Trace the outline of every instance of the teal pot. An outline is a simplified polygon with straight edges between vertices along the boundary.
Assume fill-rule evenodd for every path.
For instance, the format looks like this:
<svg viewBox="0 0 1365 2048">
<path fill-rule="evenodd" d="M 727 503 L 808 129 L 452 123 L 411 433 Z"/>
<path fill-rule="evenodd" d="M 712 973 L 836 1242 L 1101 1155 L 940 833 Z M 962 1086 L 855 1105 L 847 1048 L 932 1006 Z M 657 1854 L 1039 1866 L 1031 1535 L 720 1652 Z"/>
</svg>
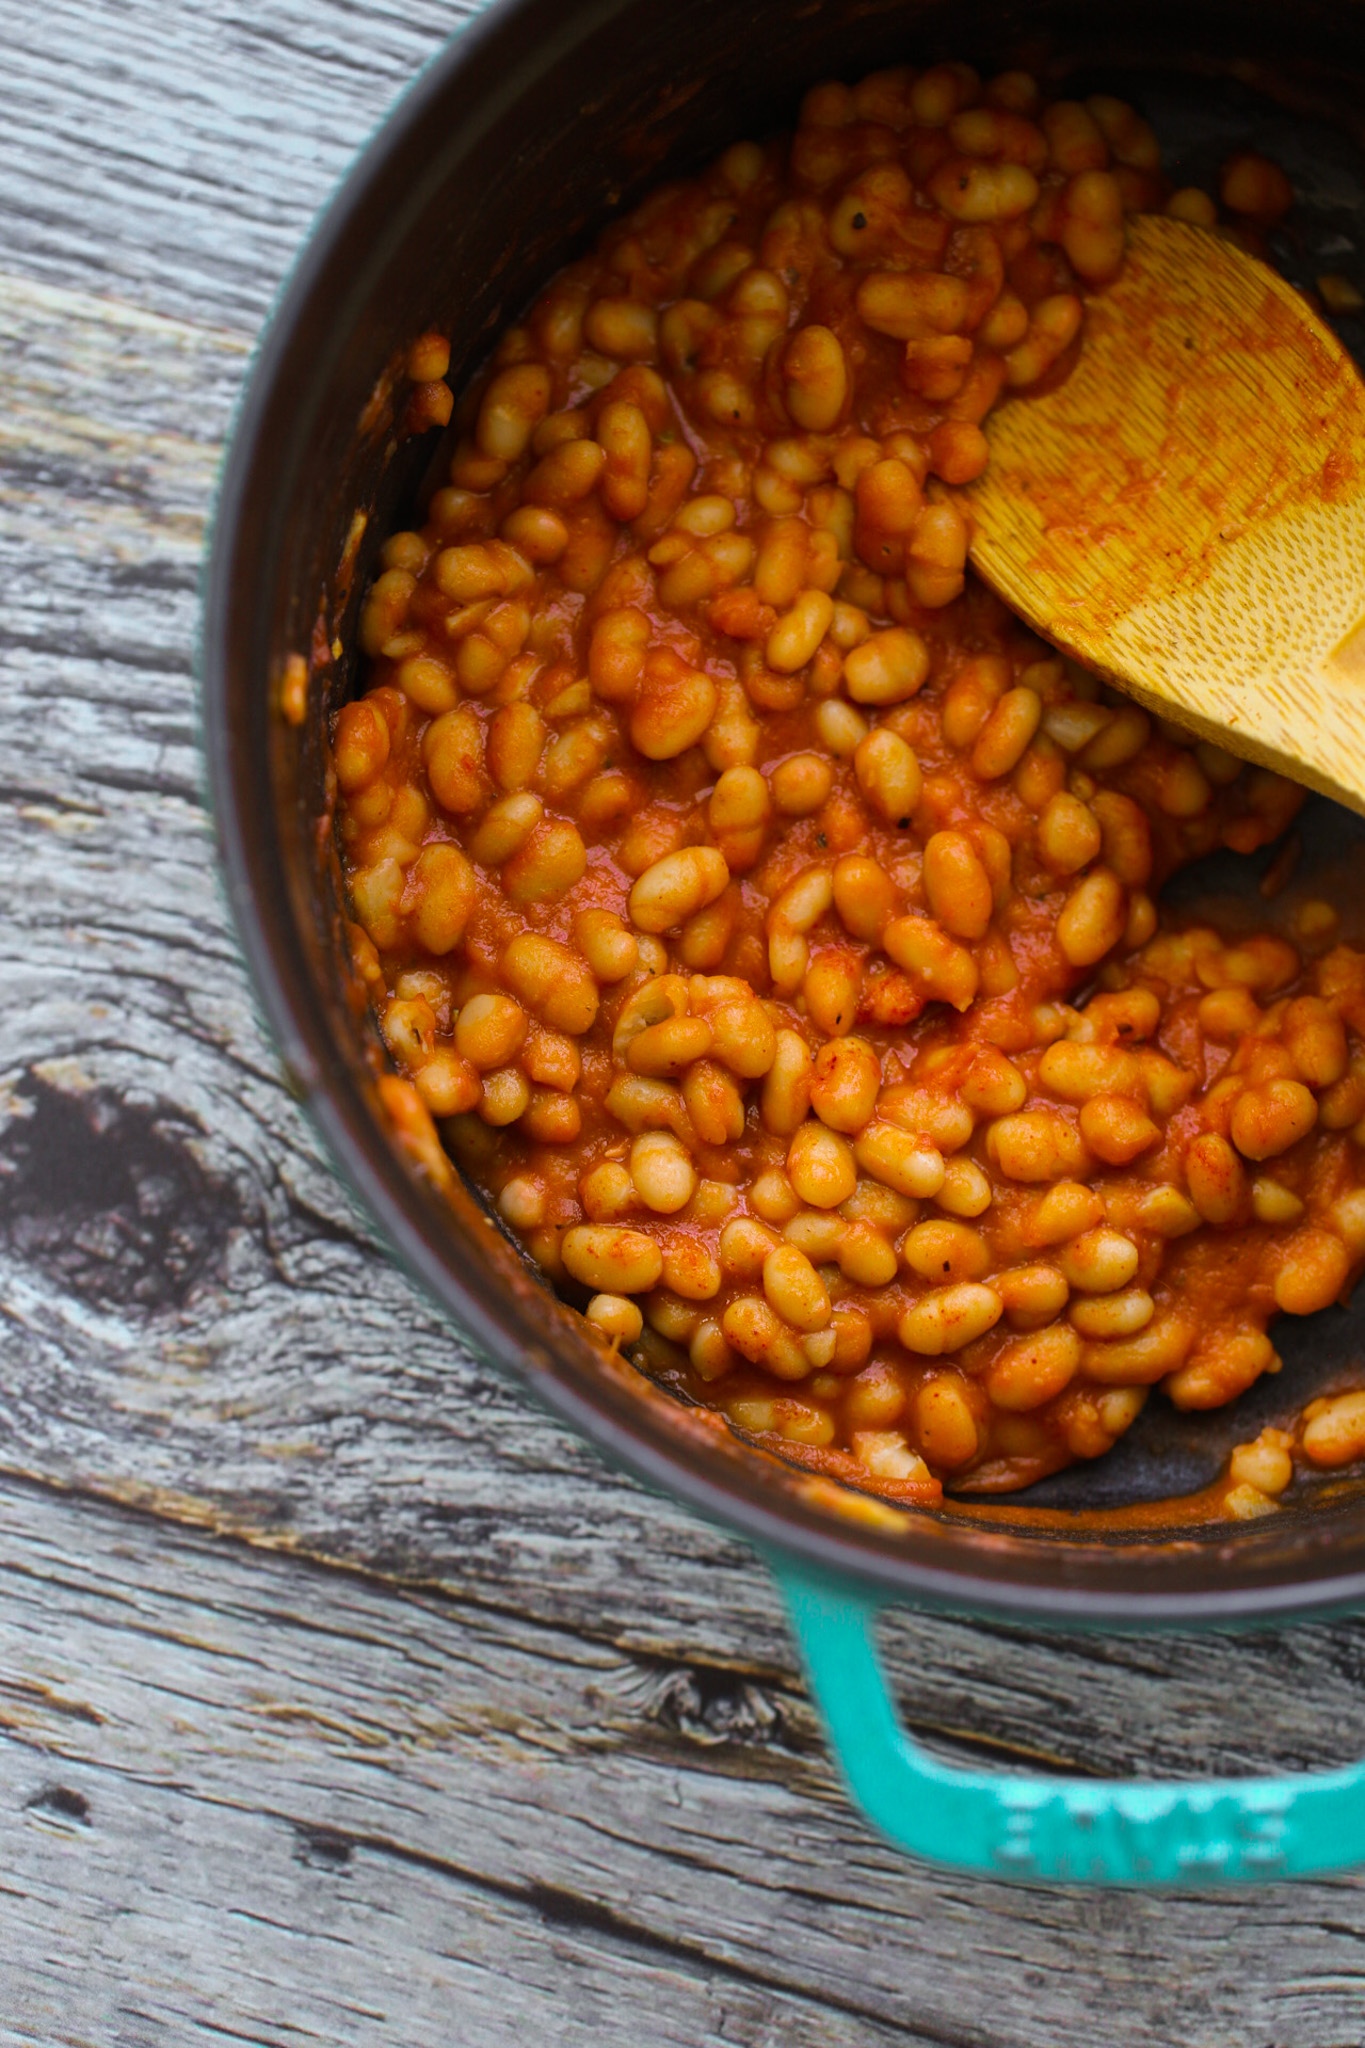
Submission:
<svg viewBox="0 0 1365 2048">
<path fill-rule="evenodd" d="M 698 1426 L 693 1413 L 609 1363 L 463 1186 L 446 1200 L 408 1167 L 386 1129 L 341 943 L 337 872 L 321 840 L 327 715 L 356 685 L 356 608 L 378 544 L 420 490 L 431 437 L 394 438 L 383 405 L 384 379 L 424 328 L 451 334 L 456 389 L 530 297 L 620 206 L 740 137 L 789 125 L 804 87 L 892 62 L 964 55 L 987 69 L 1025 62 L 1055 90 L 1116 89 L 1140 100 L 1192 175 L 1210 175 L 1222 147 L 1264 132 L 1305 190 L 1320 157 L 1335 228 L 1350 227 L 1358 165 L 1350 124 L 1365 101 L 1365 7 L 1342 0 L 1012 0 L 805 0 L 499 0 L 426 68 L 361 157 L 306 244 L 259 350 L 226 463 L 206 584 L 203 647 L 204 728 L 223 864 L 242 943 L 285 1064 L 340 1169 L 404 1263 L 482 1353 L 517 1372 L 546 1404 L 636 1475 L 749 1538 L 778 1574 L 828 1728 L 856 1797 L 886 1832 L 916 1854 L 981 1873 L 1084 1882 L 1234 1881 L 1345 1868 L 1365 1858 L 1365 1765 L 1320 1777 L 1161 1786 L 960 1771 L 924 1756 L 898 1725 L 873 1640 L 887 1602 L 1074 1628 L 1190 1627 L 1273 1622 L 1365 1605 L 1365 1501 L 1349 1487 L 1252 1524 L 1181 1526 L 1180 1517 L 1120 1533 L 1075 1518 L 1122 1497 L 1167 1500 L 1207 1476 L 1255 1417 L 1146 1419 L 1110 1458 L 1049 1483 L 1052 1518 L 915 1513 L 892 1527 L 849 1516 L 782 1462 Z M 272 684 L 319 630 L 342 651 L 316 684 L 301 728 L 277 715 Z M 1336 1313 L 1296 1330 L 1303 1381 L 1360 1353 L 1361 1317 Z M 352 522 L 358 508 L 369 515 L 357 555 Z"/>
</svg>

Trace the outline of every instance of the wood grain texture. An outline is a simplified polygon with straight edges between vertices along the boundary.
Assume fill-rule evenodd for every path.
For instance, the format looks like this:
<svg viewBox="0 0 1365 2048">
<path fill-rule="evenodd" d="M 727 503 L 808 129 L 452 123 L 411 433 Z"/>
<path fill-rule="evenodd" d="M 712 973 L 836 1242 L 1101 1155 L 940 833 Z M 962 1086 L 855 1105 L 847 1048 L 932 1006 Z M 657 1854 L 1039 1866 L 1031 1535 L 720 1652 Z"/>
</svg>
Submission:
<svg viewBox="0 0 1365 2048">
<path fill-rule="evenodd" d="M 807 1707 L 785 1683 L 699 1686 L 697 1674 L 505 1610 L 403 1594 L 92 1508 L 79 1519 L 40 1491 L 0 1489 L 5 1595 L 0 1633 L 0 1888 L 8 2013 L 19 2040 L 109 2043 L 459 2041 L 462 2048 L 625 2041 L 667 2048 L 1003 2044 L 1039 2048 L 1091 2037 L 1086 2015 L 1104 2009 L 1103 2039 L 1198 2048 L 1215 2041 L 1328 2044 L 1358 2040 L 1362 1971 L 1350 1884 L 1182 1901 L 1090 1896 L 923 1879 L 865 1837 L 833 1787 Z M 1321 1631 L 1305 1639 L 1306 1677 L 1324 1707 L 1351 1697 Z"/>
<path fill-rule="evenodd" d="M 1354 1880 L 1249 1896 L 1089 1897 L 952 1880 L 911 1865 L 874 1839 L 844 1801 L 804 1696 L 771 1582 L 741 1544 L 633 1485 L 469 1352 L 386 1260 L 322 1160 L 260 1030 L 219 897 L 200 785 L 191 669 L 200 553 L 219 452 L 256 330 L 300 236 L 362 135 L 467 6 L 208 1 L 170 16 L 151 0 L 63 0 L 38 12 L 0 0 L 11 60 L 0 140 L 0 568 L 6 600 L 0 681 L 0 1413 L 0 2040 L 162 2048 L 213 2039 L 476 2048 L 700 2044 L 1053 2048 L 1095 2035 L 1139 2048 L 1338 2048 L 1365 2038 L 1365 1893 Z M 898 1618 L 890 1650 L 908 1721 L 932 1743 L 1016 1764 L 1194 1773 L 1344 1760 L 1365 1745 L 1365 1627 L 1200 1642 L 1085 1640 Z"/>
</svg>

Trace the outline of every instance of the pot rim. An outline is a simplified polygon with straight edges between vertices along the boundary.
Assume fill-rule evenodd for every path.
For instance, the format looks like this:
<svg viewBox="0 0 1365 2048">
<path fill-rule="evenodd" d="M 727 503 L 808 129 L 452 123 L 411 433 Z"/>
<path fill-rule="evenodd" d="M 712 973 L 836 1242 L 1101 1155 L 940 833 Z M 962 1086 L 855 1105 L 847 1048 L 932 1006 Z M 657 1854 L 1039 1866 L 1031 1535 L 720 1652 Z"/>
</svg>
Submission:
<svg viewBox="0 0 1365 2048">
<path fill-rule="evenodd" d="M 291 929 L 276 819 L 254 811 L 233 726 L 229 623 L 240 584 L 247 502 L 259 467 L 271 461 L 270 406 L 289 370 L 296 333 L 347 242 L 368 197 L 406 136 L 452 94 L 462 74 L 501 50 L 511 59 L 546 0 L 494 0 L 430 58 L 381 122 L 311 226 L 258 340 L 235 412 L 213 507 L 202 580 L 198 669 L 205 773 L 227 899 L 260 1010 L 292 1086 L 340 1177 L 373 1219 L 394 1256 L 436 1306 L 501 1367 L 508 1330 L 461 1281 L 441 1245 L 453 1225 L 407 1170 L 356 1088 L 328 1057 L 327 1023 L 301 947 L 282 945 L 260 887 L 263 878 L 279 884 Z M 1333 1570 L 1321 1541 L 1303 1559 L 1255 1568 L 1234 1585 L 1099 1585 L 1047 1582 L 1047 1545 L 1033 1541 L 1034 1577 L 989 1576 L 970 1565 L 952 1569 L 907 1553 L 904 1537 L 829 1515 L 770 1484 L 745 1483 L 742 1469 L 667 1431 L 642 1400 L 583 1373 L 528 1372 L 512 1366 L 527 1391 L 631 1474 L 769 1552 L 796 1558 L 820 1577 L 860 1584 L 885 1601 L 1059 1627 L 1148 1627 L 1281 1622 L 1365 1605 L 1365 1569 Z M 625 0 L 592 0 L 576 12 L 579 27 L 608 21 Z M 1204 1570 L 1237 1546 L 1221 1533 L 1205 1544 Z M 1119 1578 L 1125 1544 L 1103 1545 Z M 1313 1574 L 1315 1552 L 1326 1568 Z"/>
</svg>

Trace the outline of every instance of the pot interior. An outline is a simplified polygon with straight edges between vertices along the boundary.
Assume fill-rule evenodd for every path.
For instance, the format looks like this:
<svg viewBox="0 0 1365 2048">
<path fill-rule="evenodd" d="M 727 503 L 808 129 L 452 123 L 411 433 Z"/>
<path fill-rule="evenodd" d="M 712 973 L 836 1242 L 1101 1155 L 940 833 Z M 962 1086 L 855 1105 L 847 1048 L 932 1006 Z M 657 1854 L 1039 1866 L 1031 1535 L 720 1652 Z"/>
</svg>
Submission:
<svg viewBox="0 0 1365 2048">
<path fill-rule="evenodd" d="M 365 156 L 303 257 L 261 354 L 224 481 L 208 594 L 205 648 L 207 737 L 229 882 L 252 965 L 286 1060 L 346 1173 L 422 1280 L 491 1356 L 519 1367 L 547 1400 L 638 1471 L 764 1539 L 882 1579 L 925 1600 L 1126 1621 L 1282 1611 L 1365 1595 L 1365 1481 L 1322 1482 L 1264 1523 L 1189 1525 L 1178 1499 L 1213 1480 L 1231 1448 L 1322 1392 L 1365 1380 L 1365 1302 L 1275 1326 L 1285 1369 L 1221 1411 L 1179 1415 L 1158 1395 L 1112 1453 L 963 1517 L 892 1513 L 757 1452 L 603 1358 L 466 1188 L 440 1197 L 405 1167 L 385 1130 L 373 1083 L 379 1051 L 344 959 L 338 873 L 327 842 L 326 716 L 357 687 L 356 614 L 378 550 L 449 453 L 397 431 L 391 390 L 409 341 L 432 325 L 453 338 L 450 381 L 458 393 L 503 327 L 615 210 L 736 139 L 791 126 L 802 90 L 822 77 L 854 78 L 882 64 L 963 56 L 987 70 L 1024 65 L 1053 93 L 1118 92 L 1153 122 L 1175 182 L 1210 185 L 1233 148 L 1254 146 L 1285 166 L 1301 202 L 1272 254 L 1295 283 L 1358 267 L 1365 230 L 1365 158 L 1357 122 L 1365 76 L 1365 5 L 984 5 L 818 0 L 794 10 L 783 0 L 684 0 L 663 10 L 631 0 L 505 0 L 427 71 Z M 1299 821 L 1305 853 L 1291 888 L 1270 907 L 1255 892 L 1266 862 L 1206 861 L 1166 892 L 1189 908 L 1217 900 L 1273 922 L 1322 881 L 1362 872 L 1365 825 L 1316 797 Z M 308 721 L 297 730 L 275 715 L 272 689 L 290 655 L 314 651 Z M 1110 1510 L 1151 1503 L 1142 1527 L 1104 1528 Z M 1365 356 L 1365 322 L 1340 320 L 1346 344 Z M 1343 935 L 1365 944 L 1365 903 L 1348 914 Z"/>
</svg>

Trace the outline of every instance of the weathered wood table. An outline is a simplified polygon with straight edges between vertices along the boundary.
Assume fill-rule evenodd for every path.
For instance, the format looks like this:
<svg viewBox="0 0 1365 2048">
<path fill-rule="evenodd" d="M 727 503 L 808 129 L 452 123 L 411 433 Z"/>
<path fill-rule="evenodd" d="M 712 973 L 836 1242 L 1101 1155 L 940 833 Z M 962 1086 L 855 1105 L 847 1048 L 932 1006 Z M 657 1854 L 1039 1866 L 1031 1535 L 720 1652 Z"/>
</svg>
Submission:
<svg viewBox="0 0 1365 2048">
<path fill-rule="evenodd" d="M 469 1355 L 382 1255 L 330 1175 L 278 1077 L 220 903 L 198 769 L 192 663 L 198 567 L 216 465 L 254 335 L 309 220 L 368 128 L 468 8 L 453 0 L 4 1 L 5 87 L 0 120 L 0 572 L 4 592 L 0 791 L 0 2040 L 48 2044 L 324 2043 L 425 2048 L 620 2048 L 1120 2043 L 1169 2048 L 1332 2048 L 1365 2040 L 1365 1888 L 1356 1880 L 1219 1895 L 1087 1896 L 949 1880 L 897 1857 L 849 1809 L 823 1747 L 769 1580 L 746 1549 L 630 1483 Z M 1365 1746 L 1365 1623 L 1228 1641 L 1053 1640 L 1002 1628 L 906 1620 L 893 1650 L 908 1721 L 944 1749 L 1091 1771 L 1221 1772 L 1344 1761 Z"/>
</svg>

